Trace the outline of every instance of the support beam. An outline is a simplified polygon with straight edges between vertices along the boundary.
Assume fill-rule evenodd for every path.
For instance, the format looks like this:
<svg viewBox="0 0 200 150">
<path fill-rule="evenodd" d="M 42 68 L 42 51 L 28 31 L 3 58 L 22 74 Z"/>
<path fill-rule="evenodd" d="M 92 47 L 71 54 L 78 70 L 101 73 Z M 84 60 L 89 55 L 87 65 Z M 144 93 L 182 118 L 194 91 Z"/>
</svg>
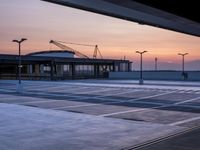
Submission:
<svg viewBox="0 0 200 150">
<path fill-rule="evenodd" d="M 45 1 L 50 2 L 62 5 L 80 9 L 88 11 L 105 15 L 122 19 L 134 22 L 136 22 L 142 25 L 148 25 L 157 27 L 170 30 L 188 34 L 200 37 L 200 23 L 179 16 L 175 14 L 170 13 L 161 9 L 154 8 L 132 0 L 78 0 L 42 0 Z M 191 11 L 185 10 L 186 11 L 190 12 Z M 181 6 L 181 1 L 180 4 Z M 193 2 L 188 2 L 191 3 Z"/>
</svg>

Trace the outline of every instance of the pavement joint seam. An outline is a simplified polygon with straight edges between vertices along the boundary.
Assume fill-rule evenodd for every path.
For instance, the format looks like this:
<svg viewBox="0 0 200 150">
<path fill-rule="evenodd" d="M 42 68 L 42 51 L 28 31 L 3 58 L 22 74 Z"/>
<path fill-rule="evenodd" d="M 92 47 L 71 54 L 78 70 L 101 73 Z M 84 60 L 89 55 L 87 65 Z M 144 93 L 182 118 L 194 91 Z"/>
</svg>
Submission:
<svg viewBox="0 0 200 150">
<path fill-rule="evenodd" d="M 190 132 L 193 131 L 200 129 L 200 126 L 196 126 L 191 128 L 186 128 L 186 129 L 182 131 L 178 131 L 174 133 L 170 134 L 169 135 L 157 138 L 143 143 L 135 145 L 134 146 L 122 149 L 123 150 L 136 150 L 147 147 L 153 145 L 157 143 L 159 143 L 166 140 L 171 139 L 171 138 L 179 136 Z"/>
</svg>

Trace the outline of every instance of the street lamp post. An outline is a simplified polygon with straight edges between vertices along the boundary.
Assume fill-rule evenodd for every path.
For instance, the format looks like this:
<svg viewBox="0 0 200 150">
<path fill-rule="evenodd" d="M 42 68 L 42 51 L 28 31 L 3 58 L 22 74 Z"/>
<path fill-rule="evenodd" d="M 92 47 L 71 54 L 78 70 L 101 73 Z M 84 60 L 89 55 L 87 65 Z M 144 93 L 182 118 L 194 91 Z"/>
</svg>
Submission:
<svg viewBox="0 0 200 150">
<path fill-rule="evenodd" d="M 185 80 L 185 68 L 184 70 L 185 63 L 184 65 L 185 61 L 184 63 L 185 59 L 185 55 L 188 55 L 190 53 L 179 53 L 177 54 L 182 56 L 182 74 Z"/>
<path fill-rule="evenodd" d="M 21 38 L 21 40 L 15 40 L 11 41 L 14 42 L 18 43 L 19 50 L 18 57 L 18 81 L 19 79 L 17 87 L 17 92 L 21 92 L 22 91 L 21 78 L 21 67 L 22 69 L 21 60 L 21 43 L 27 40 L 26 38 Z"/>
<path fill-rule="evenodd" d="M 140 54 L 140 75 L 139 84 L 142 85 L 143 83 L 143 64 L 142 55 L 148 51 L 141 51 L 143 52 L 137 51 L 135 52 Z"/>
</svg>

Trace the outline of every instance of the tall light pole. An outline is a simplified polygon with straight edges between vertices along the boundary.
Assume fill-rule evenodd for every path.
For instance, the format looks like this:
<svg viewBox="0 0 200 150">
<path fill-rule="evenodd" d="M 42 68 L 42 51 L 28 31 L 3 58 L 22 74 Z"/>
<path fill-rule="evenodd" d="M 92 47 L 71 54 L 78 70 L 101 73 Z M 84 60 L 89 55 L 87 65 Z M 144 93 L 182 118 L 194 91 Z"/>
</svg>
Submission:
<svg viewBox="0 0 200 150">
<path fill-rule="evenodd" d="M 143 52 L 137 51 L 135 52 L 140 54 L 140 75 L 139 84 L 142 85 L 143 83 L 143 64 L 142 55 L 148 51 L 141 51 Z"/>
<path fill-rule="evenodd" d="M 17 92 L 21 92 L 22 91 L 21 78 L 21 67 L 22 69 L 21 60 L 21 43 L 27 40 L 26 38 L 21 38 L 21 40 L 15 40 L 11 41 L 14 42 L 18 43 L 19 50 L 18 57 L 18 79 L 19 81 L 18 80 Z"/>
<path fill-rule="evenodd" d="M 158 64 L 157 66 L 158 60 L 157 56 L 155 59 L 155 71 L 159 70 L 158 69 Z"/>
<path fill-rule="evenodd" d="M 184 65 L 185 61 L 184 63 L 185 59 L 185 55 L 188 55 L 190 53 L 179 53 L 177 54 L 182 56 L 182 74 L 185 80 L 185 72 L 184 68 L 185 64 Z"/>
</svg>

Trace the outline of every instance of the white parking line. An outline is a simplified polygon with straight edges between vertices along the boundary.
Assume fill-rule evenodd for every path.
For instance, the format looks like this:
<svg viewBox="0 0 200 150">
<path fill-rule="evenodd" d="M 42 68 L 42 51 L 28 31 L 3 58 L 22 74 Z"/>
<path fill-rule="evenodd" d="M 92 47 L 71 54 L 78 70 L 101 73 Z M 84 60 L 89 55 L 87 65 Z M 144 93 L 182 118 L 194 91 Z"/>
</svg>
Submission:
<svg viewBox="0 0 200 150">
<path fill-rule="evenodd" d="M 133 112 L 146 111 L 153 109 L 162 108 L 162 107 L 171 106 L 169 105 L 164 105 L 160 106 L 157 106 L 145 108 L 139 108 L 136 110 L 122 111 L 113 113 L 103 114 L 98 116 L 108 117 L 113 115 L 117 115 L 127 113 Z"/>
<path fill-rule="evenodd" d="M 83 104 L 81 105 L 73 105 L 64 107 L 60 107 L 50 108 L 52 109 L 59 110 L 59 109 L 72 108 L 85 107 L 92 106 L 101 105 L 103 104 Z"/>
<path fill-rule="evenodd" d="M 46 103 L 50 102 L 48 103 L 52 102 L 65 101 L 63 100 L 47 100 L 41 101 L 42 100 L 38 101 L 33 101 L 27 102 L 15 103 L 21 105 L 28 104 L 41 103 Z"/>
<path fill-rule="evenodd" d="M 31 91 L 27 91 L 23 93 L 32 94 L 38 94 L 42 96 L 59 96 L 57 97 L 64 96 L 69 96 L 74 98 L 83 99 L 87 99 L 92 97 L 90 96 L 81 96 L 83 95 L 79 96 L 74 94 L 70 94 L 72 93 L 66 95 L 64 94 L 60 95 L 62 94 L 54 94 L 39 92 L 35 93 Z M 91 98 L 95 99 L 95 98 L 104 100 L 106 99 L 102 97 L 101 99 L 101 96 L 95 96 Z M 106 98 L 108 100 L 115 100 L 119 102 L 119 100 L 118 99 Z"/>
<path fill-rule="evenodd" d="M 92 104 L 94 107 L 94 105 L 109 104 L 118 104 L 126 102 L 131 102 L 129 101 L 131 100 L 121 100 L 121 101 L 117 99 L 109 98 L 110 99 L 106 98 L 108 100 L 113 100 L 113 101 L 115 100 L 116 102 L 107 102 L 99 104 Z M 163 95 L 169 94 L 177 91 L 172 91 L 174 92 L 168 92 L 159 94 L 146 97 L 142 97 L 137 99 L 132 99 L 131 101 L 134 101 L 140 100 L 148 98 L 151 98 Z M 59 94 L 52 94 L 40 93 L 40 95 L 51 96 L 62 96 Z M 71 96 L 75 98 L 86 99 L 91 98 L 92 97 L 89 97 L 84 97 L 84 98 L 81 96 L 76 96 L 68 95 L 66 96 Z M 92 98 L 93 98 L 96 99 L 94 98 L 105 100 L 103 97 L 96 96 L 98 97 L 93 97 Z M 126 93 L 127 93 L 127 91 L 126 92 L 122 92 L 119 94 Z M 25 92 L 28 93 L 33 94 L 33 92 Z M 134 92 L 138 92 L 136 91 L 131 91 Z M 130 92 L 129 90 L 128 92 Z M 72 98 L 71 100 L 73 100 Z"/>
<path fill-rule="evenodd" d="M 98 89 L 100 90 L 89 91 L 85 91 L 77 93 L 80 94 L 88 94 L 93 93 L 102 92 L 107 91 L 105 92 L 110 91 L 114 90 L 112 89 Z"/>
<path fill-rule="evenodd" d="M 124 111 L 121 111 L 112 113 L 102 114 L 97 116 L 104 117 L 106 117 L 114 115 L 122 114 L 127 113 L 136 112 L 146 110 L 148 109 L 146 108 L 143 109 L 137 108 L 136 109 Z"/>
<path fill-rule="evenodd" d="M 200 98 L 200 97 L 196 97 L 198 98 L 195 98 L 183 101 L 175 103 L 174 105 L 185 104 L 183 103 L 191 102 L 197 100 L 199 100 Z"/>
<path fill-rule="evenodd" d="M 78 87 L 73 86 L 73 87 L 68 86 L 64 86 L 64 88 L 54 91 L 57 92 L 69 92 L 67 93 L 72 92 L 78 90 L 83 90 L 89 88 L 87 87 L 82 87 L 76 86 Z"/>
<path fill-rule="evenodd" d="M 200 119 L 200 116 L 196 117 L 195 117 L 184 120 L 176 122 L 170 124 L 168 125 L 175 126 L 185 123 L 193 121 L 198 120 Z"/>
<path fill-rule="evenodd" d="M 41 96 L 58 96 L 56 97 L 64 96 L 77 97 L 81 97 L 79 96 L 72 96 L 68 94 L 67 95 L 63 94 L 53 94 L 40 92 L 34 93 L 36 92 L 28 91 L 24 91 L 26 92 L 22 92 L 28 94 L 33 94 Z"/>
<path fill-rule="evenodd" d="M 132 90 L 129 89 L 128 91 L 115 93 L 116 94 L 111 93 L 113 94 L 108 94 L 100 96 L 96 96 L 95 98 L 104 98 L 105 96 L 105 98 L 109 96 L 115 96 L 129 93 L 132 93 L 137 92 L 142 90 L 137 90 L 133 89 L 135 90 L 130 89 Z"/>
<path fill-rule="evenodd" d="M 200 109 L 200 105 L 198 106 L 194 105 L 196 106 L 192 105 L 179 105 L 179 106 L 192 108 L 195 109 Z"/>
<path fill-rule="evenodd" d="M 170 106 L 172 105 L 166 104 L 167 105 L 164 104 L 160 106 L 156 106 L 142 109 L 138 110 L 123 111 L 112 113 L 100 115 L 101 116 L 106 117 L 114 115 L 122 114 L 131 112 L 142 111 L 152 109 L 160 108 Z M 170 92 L 159 94 L 152 96 L 145 97 L 136 99 L 133 100 L 135 101 L 148 98 L 151 98 L 163 95 L 173 93 L 177 91 L 172 91 L 174 92 Z M 126 102 L 130 102 L 130 100 L 126 101 L 123 101 Z M 118 103 L 123 103 L 122 101 Z M 150 102 L 149 104 L 151 104 Z"/>
<path fill-rule="evenodd" d="M 14 92 L 12 91 L 16 89 L 14 89 L 0 89 L 0 91 L 5 92 Z"/>
<path fill-rule="evenodd" d="M 27 85 L 29 86 L 24 85 L 26 90 L 30 90 L 34 89 L 35 90 L 39 90 L 44 89 L 50 87 L 50 85 Z"/>
<path fill-rule="evenodd" d="M 86 104 L 73 106 L 61 107 L 56 107 L 51 109 L 55 109 L 70 108 L 83 107 L 92 106 L 96 106 L 106 104 L 118 104 L 123 103 L 128 101 L 126 100 L 124 100 L 120 101 L 116 99 L 115 98 L 116 102 L 109 102 L 94 104 Z M 162 95 L 172 93 L 170 92 L 166 92 L 168 93 L 164 93 L 156 95 L 151 96 L 152 97 L 154 97 Z M 119 94 L 124 93 L 137 92 L 138 90 L 134 91 L 122 92 Z M 96 96 L 98 97 L 94 97 L 92 98 L 96 98 L 104 100 L 105 99 L 100 97 Z M 105 114 L 105 116 L 109 116 L 113 114 L 113 113 L 111 114 Z M 146 109 L 147 108 L 138 110 L 136 111 L 146 110 Z M 116 112 L 117 114 L 122 113 L 122 112 Z M 85 99 L 89 98 L 87 97 L 83 98 Z M 141 98 L 139 99 L 134 99 L 136 100 L 140 100 Z M 143 97 L 144 99 L 148 97 L 144 97 Z M 148 102 L 146 103 L 151 104 L 153 103 L 149 103 Z M 151 107 L 154 108 L 158 108 L 156 107 Z M 124 113 L 128 112 L 126 111 L 124 112 L 123 110 Z M 50 94 L 46 94 L 44 95 L 48 95 Z M 111 99 L 109 100 L 113 100 L 115 99 Z M 79 98 L 81 98 L 84 99 L 81 97 Z M 173 92 L 175 92 L 174 90 Z M 148 98 L 149 97 L 150 97 L 149 95 Z M 31 103 L 30 101 L 29 103 Z M 157 102 L 156 104 L 158 104 Z"/>
<path fill-rule="evenodd" d="M 177 92 L 177 90 L 172 91 L 168 92 L 167 92 L 155 95 L 147 96 L 148 97 L 143 97 L 135 99 L 132 99 L 128 100 L 128 102 L 133 101 L 141 100 L 151 98 L 165 95 Z"/>
<path fill-rule="evenodd" d="M 57 90 L 55 89 L 66 88 L 61 90 L 67 90 L 67 88 L 70 88 L 71 91 L 73 89 L 72 86 L 64 85 L 48 85 L 44 84 L 46 85 L 35 85 L 26 87 L 26 89 L 30 90 L 35 89 L 33 90 L 40 91 L 42 88 L 43 92 L 45 89 L 46 92 L 50 90 L 55 90 L 53 89 Z M 77 88 L 81 88 L 79 87 L 77 86 Z"/>
<path fill-rule="evenodd" d="M 3 100 L 9 100 L 7 101 L 12 100 L 21 99 L 21 97 L 1 97 L 0 101 Z"/>
</svg>

